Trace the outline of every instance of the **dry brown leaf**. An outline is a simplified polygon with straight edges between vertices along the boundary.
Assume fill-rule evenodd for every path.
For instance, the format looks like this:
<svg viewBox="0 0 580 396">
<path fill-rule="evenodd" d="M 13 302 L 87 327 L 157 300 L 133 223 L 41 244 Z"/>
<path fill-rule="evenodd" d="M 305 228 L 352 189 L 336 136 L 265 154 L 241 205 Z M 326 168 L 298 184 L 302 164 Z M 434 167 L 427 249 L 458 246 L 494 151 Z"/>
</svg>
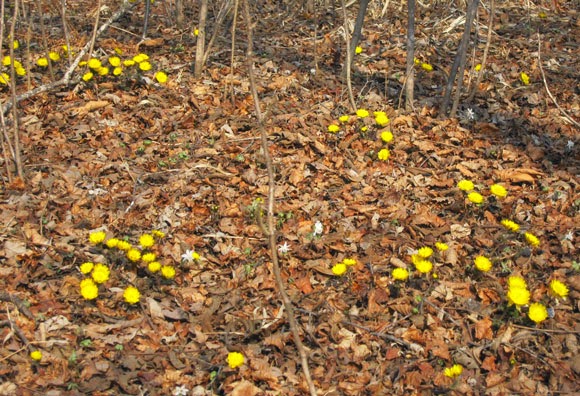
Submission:
<svg viewBox="0 0 580 396">
<path fill-rule="evenodd" d="M 492 324 L 492 320 L 488 317 L 486 317 L 476 322 L 475 327 L 475 337 L 478 339 L 493 339 L 493 332 L 491 328 Z"/>
<path fill-rule="evenodd" d="M 517 168 L 513 169 L 494 170 L 494 177 L 497 179 L 510 181 L 516 183 L 523 182 L 534 183 L 538 176 L 544 176 L 543 173 L 534 169 L 526 168 Z"/>
<path fill-rule="evenodd" d="M 72 114 L 76 116 L 77 115 L 85 115 L 90 112 L 103 108 L 109 105 L 110 103 L 109 101 L 105 101 L 102 100 L 98 101 L 90 101 L 79 107 L 71 109 Z"/>
<path fill-rule="evenodd" d="M 262 390 L 256 386 L 252 383 L 246 380 L 243 380 L 235 384 L 233 389 L 232 389 L 230 394 L 233 396 L 254 396 L 262 393 Z"/>
</svg>

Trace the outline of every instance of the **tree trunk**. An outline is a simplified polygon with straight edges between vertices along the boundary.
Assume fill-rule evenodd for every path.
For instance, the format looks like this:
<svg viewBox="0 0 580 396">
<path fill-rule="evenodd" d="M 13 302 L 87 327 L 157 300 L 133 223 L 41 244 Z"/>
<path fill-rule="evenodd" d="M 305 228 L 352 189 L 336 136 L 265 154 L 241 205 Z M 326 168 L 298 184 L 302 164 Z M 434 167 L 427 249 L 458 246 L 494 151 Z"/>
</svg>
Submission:
<svg viewBox="0 0 580 396">
<path fill-rule="evenodd" d="M 196 51 L 195 65 L 194 76 L 198 79 L 201 75 L 204 63 L 205 47 L 205 38 L 206 24 L 208 8 L 208 0 L 201 0 L 198 31 Z"/>
</svg>

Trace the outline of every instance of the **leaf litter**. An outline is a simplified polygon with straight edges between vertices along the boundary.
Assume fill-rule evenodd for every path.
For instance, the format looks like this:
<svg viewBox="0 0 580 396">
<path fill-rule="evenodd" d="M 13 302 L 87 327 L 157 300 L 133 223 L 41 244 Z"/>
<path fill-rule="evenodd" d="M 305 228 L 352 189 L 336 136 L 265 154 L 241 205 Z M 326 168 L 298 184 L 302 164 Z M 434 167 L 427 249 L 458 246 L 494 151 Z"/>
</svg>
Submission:
<svg viewBox="0 0 580 396">
<path fill-rule="evenodd" d="M 348 112 L 334 56 L 340 38 L 331 20 L 316 48 L 299 30 L 313 32 L 312 20 L 295 17 L 292 23 L 300 28 L 278 32 L 275 16 L 266 12 L 255 37 L 266 51 L 256 61 L 260 95 L 268 112 L 269 148 L 275 163 L 278 240 L 289 249 L 281 255 L 282 270 L 310 358 L 312 375 L 318 389 L 326 394 L 485 394 L 573 392 L 578 390 L 578 250 L 575 243 L 579 213 L 577 145 L 577 133 L 550 107 L 545 107 L 535 67 L 528 69 L 539 89 L 532 91 L 516 86 L 520 70 L 535 61 L 516 23 L 527 17 L 501 5 L 497 30 L 507 40 L 492 43 L 489 75 L 475 103 L 479 121 L 435 119 L 430 100 L 443 82 L 440 75 L 419 72 L 421 110 L 407 115 L 395 107 L 405 55 L 398 41 L 404 16 L 391 15 L 388 25 L 373 17 L 365 31 L 365 58 L 356 61 L 355 85 L 361 96 L 361 107 L 387 112 L 394 137 L 388 162 L 378 161 L 375 154 L 384 146 L 375 135 L 346 129 L 337 135 L 327 133 L 327 126 Z M 31 362 L 14 329 L 2 326 L 1 394 L 126 393 L 170 394 L 181 386 L 195 394 L 304 394 L 307 390 L 272 274 L 268 249 L 259 224 L 268 187 L 263 154 L 251 115 L 253 107 L 243 66 L 231 79 L 218 54 L 198 81 L 185 69 L 166 86 L 139 85 L 84 88 L 66 96 L 38 95 L 22 107 L 22 135 L 28 181 L 23 191 L 3 187 L 1 240 L 3 321 L 10 319 L 43 356 L 39 363 Z M 113 276 L 98 299 L 85 302 L 78 292 L 81 262 L 107 259 L 87 241 L 90 232 L 101 228 L 132 241 L 153 229 L 167 233 L 156 252 L 178 270 L 172 282 L 158 279 L 119 260 L 111 264 Z M 507 276 L 521 274 L 531 287 L 532 300 L 546 303 L 554 313 L 540 325 L 533 325 L 524 312 L 506 304 Z M 551 89 L 571 113 L 578 110 L 577 94 L 569 90 L 571 59 L 559 46 L 543 58 L 560 56 L 562 81 L 550 79 Z M 506 199 L 473 206 L 455 185 L 462 179 L 471 179 L 480 192 L 499 182 L 510 191 Z M 450 246 L 434 263 L 433 273 L 422 275 L 412 270 L 413 251 L 442 241 Z M 542 239 L 540 248 L 532 249 L 502 229 L 501 219 L 512 219 Z M 547 35 L 561 41 L 560 24 L 579 29 L 560 13 L 553 13 L 544 26 Z M 190 62 L 185 54 L 159 46 L 149 55 L 175 65 Z M 547 281 L 554 278 L 565 281 L 571 291 L 566 299 L 549 299 Z M 461 33 L 447 22 L 434 27 L 432 15 L 417 22 L 437 38 L 446 29 L 457 37 Z M 136 306 L 125 305 L 121 295 L 126 284 L 138 284 L 143 300 Z M 493 258 L 493 269 L 485 274 L 473 269 L 473 258 L 483 252 Z M 424 59 L 444 67 L 448 56 L 423 45 Z M 225 360 L 231 350 L 244 353 L 245 365 L 230 369 Z M 339 278 L 330 269 L 348 257 L 357 263 Z M 121 31 L 110 30 L 108 43 L 130 50 Z M 392 280 L 393 268 L 408 268 L 413 275 L 405 282 Z M 445 376 L 444 369 L 460 363 L 464 370 L 456 379 Z M 200 260 L 189 262 L 180 259 L 188 249 L 200 253 Z M 234 85 L 235 103 L 223 95 L 230 83 Z M 374 78 L 377 67 L 384 70 L 382 87 Z M 320 62 L 315 74 L 309 70 L 315 53 Z M 509 59 L 502 55 L 508 47 L 515 52 Z M 323 233 L 312 233 L 320 221 Z M 169 37 L 176 31 L 163 27 Z"/>
</svg>

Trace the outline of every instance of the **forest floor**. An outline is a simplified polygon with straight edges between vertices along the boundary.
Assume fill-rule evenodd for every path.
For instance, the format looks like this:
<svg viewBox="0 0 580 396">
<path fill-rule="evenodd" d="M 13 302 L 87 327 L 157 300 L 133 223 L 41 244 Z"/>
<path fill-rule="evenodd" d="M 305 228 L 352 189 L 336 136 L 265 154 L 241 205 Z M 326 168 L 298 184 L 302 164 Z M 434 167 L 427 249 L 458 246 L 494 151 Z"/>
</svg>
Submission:
<svg viewBox="0 0 580 396">
<path fill-rule="evenodd" d="M 385 18 L 372 7 L 365 26 L 352 80 L 357 106 L 371 114 L 360 119 L 349 107 L 346 87 L 340 77 L 343 48 L 341 12 L 312 15 L 267 5 L 254 11 L 255 71 L 275 173 L 275 212 L 281 269 L 309 359 L 310 372 L 320 395 L 440 394 L 539 395 L 569 394 L 579 391 L 580 263 L 578 244 L 580 217 L 579 132 L 549 98 L 539 66 L 537 32 L 541 31 L 541 62 L 549 89 L 562 110 L 578 122 L 580 115 L 578 60 L 580 21 L 574 2 L 560 2 L 559 10 L 505 1 L 498 6 L 485 74 L 473 102 L 460 101 L 458 118 L 438 117 L 437 109 L 462 31 L 462 10 L 444 5 L 418 6 L 417 59 L 434 67 L 432 72 L 417 66 L 415 112 L 406 112 L 398 105 L 405 71 L 406 13 L 393 1 Z M 162 3 L 153 7 L 149 40 L 138 47 L 144 7 L 140 4 L 98 38 L 94 49 L 104 65 L 119 48 L 121 61 L 146 52 L 153 69 L 143 72 L 128 68 L 120 77 L 103 76 L 26 99 L 18 105 L 25 182 L 8 183 L 4 158 L 2 165 L 0 256 L 0 324 L 0 395 L 181 395 L 303 395 L 308 389 L 272 271 L 271 255 L 261 224 L 267 203 L 268 181 L 244 56 L 247 38 L 244 21 L 238 23 L 234 74 L 230 74 L 230 32 L 218 35 L 201 79 L 192 75 L 196 40 L 190 29 L 176 30 Z M 155 245 L 147 248 L 165 268 L 166 279 L 140 260 L 130 261 L 122 251 L 96 243 L 99 229 L 138 248 L 141 235 L 156 232 Z M 104 263 L 110 270 L 109 279 L 98 286 L 98 297 L 87 301 L 81 294 L 82 262 Z M 470 50 L 464 85 L 473 84 L 486 42 L 488 9 L 481 7 L 475 57 Z M 84 46 L 93 23 L 85 9 L 71 9 L 72 48 Z M 17 84 L 18 93 L 51 81 L 47 70 L 35 65 Z M 524 278 L 530 301 L 510 306 L 508 277 Z M 433 248 L 432 270 L 421 274 L 412 262 L 421 247 Z M 457 185 L 460 180 L 471 180 L 484 201 L 475 205 Z M 529 317 L 532 302 L 546 306 L 548 317 L 537 324 Z M 134 285 L 141 293 L 138 304 L 124 302 L 124 289 Z M 244 364 L 231 369 L 226 361 L 230 351 L 244 354 Z M 493 267 L 484 273 L 474 266 L 476 256 L 489 257 Z M 340 277 L 331 270 L 346 258 L 356 262 Z M 566 297 L 558 296 L 549 285 L 557 279 L 570 289 Z M 488 188 L 496 182 L 508 189 L 506 198 L 494 197 Z M 383 110 L 391 122 L 378 128 L 372 115 Z M 395 280 L 391 272 L 397 267 L 408 269 L 409 279 Z M 160 85 L 152 78 L 157 70 L 167 71 L 169 81 Z M 47 39 L 50 50 L 63 46 L 62 34 Z M 514 233 L 500 224 L 506 218 L 521 227 Z M 455 363 L 464 368 L 460 375 L 445 375 Z M 377 159 L 383 148 L 391 150 L 387 161 Z M 62 60 L 53 67 L 57 79 L 62 75 Z M 380 139 L 385 130 L 394 134 L 390 143 Z M 525 231 L 540 239 L 537 246 L 524 236 Z M 37 362 L 29 354 L 36 349 L 43 355 Z M 340 125 L 337 133 L 327 132 L 330 124 Z M 522 83 L 521 72 L 528 74 L 529 84 Z M 4 87 L 2 104 L 11 96 Z"/>
</svg>

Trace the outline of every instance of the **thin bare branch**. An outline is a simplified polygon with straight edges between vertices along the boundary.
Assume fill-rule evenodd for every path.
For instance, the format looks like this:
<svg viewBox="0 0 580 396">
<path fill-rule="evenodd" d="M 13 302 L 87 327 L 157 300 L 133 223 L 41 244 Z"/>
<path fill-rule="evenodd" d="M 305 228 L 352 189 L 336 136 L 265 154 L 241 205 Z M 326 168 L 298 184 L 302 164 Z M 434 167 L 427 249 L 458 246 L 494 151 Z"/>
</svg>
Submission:
<svg viewBox="0 0 580 396">
<path fill-rule="evenodd" d="M 276 244 L 276 226 L 274 218 L 275 184 L 275 177 L 271 157 L 269 151 L 268 139 L 264 124 L 264 118 L 260 105 L 254 73 L 252 24 L 250 14 L 248 0 L 244 0 L 244 11 L 247 28 L 248 41 L 247 54 L 248 70 L 252 95 L 254 102 L 263 153 L 266 163 L 268 179 L 267 234 L 275 279 L 286 313 L 295 344 L 300 356 L 303 373 L 309 389 L 311 396 L 316 396 L 317 392 L 310 373 L 307 354 L 303 345 L 295 316 L 294 306 L 287 293 L 282 279 Z"/>
<path fill-rule="evenodd" d="M 567 120 L 578 128 L 580 128 L 580 123 L 571 118 L 567 113 L 558 103 L 552 94 L 548 86 L 545 74 L 543 68 L 541 60 L 541 38 L 539 30 L 538 32 L 538 63 L 542 77 L 543 82 L 547 93 L 550 98 L 554 104 L 562 114 Z"/>
</svg>

